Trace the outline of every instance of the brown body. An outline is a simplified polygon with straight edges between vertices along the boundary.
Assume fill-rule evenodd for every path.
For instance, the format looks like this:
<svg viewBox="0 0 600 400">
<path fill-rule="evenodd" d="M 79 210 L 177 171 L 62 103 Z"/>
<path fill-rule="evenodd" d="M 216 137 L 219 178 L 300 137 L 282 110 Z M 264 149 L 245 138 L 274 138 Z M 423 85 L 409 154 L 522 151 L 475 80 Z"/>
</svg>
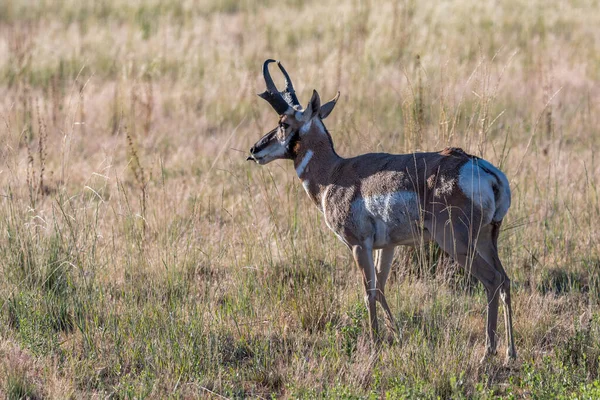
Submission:
<svg viewBox="0 0 600 400">
<path fill-rule="evenodd" d="M 367 154 L 347 159 L 335 156 L 323 157 L 327 162 L 318 162 L 319 157 L 315 157 L 300 178 L 310 198 L 323 213 L 327 224 L 349 247 L 372 240 L 374 249 L 421 243 L 422 237 L 429 241 L 430 237 L 424 226 L 432 223 L 436 215 L 436 205 L 446 204 L 450 197 L 464 197 L 457 184 L 458 180 L 457 171 L 472 158 L 460 149 L 446 150 L 442 152 L 430 153 L 415 153 L 407 155 L 395 155 L 383 153 Z M 303 157 L 297 157 L 295 161 L 297 165 Z M 319 153 L 328 151 L 322 146 Z M 374 199 L 370 203 L 364 199 Z M 397 194 L 395 200 L 392 194 Z"/>
<path fill-rule="evenodd" d="M 288 73 L 279 65 L 286 78 L 285 92 L 277 92 L 268 71 L 268 65 L 273 60 L 267 60 L 263 68 L 268 91 L 260 95 L 271 104 L 280 115 L 279 126 L 267 134 L 252 147 L 249 159 L 263 165 L 275 159 L 291 159 L 308 195 L 323 214 L 327 225 L 351 250 L 357 265 L 362 271 L 366 294 L 365 300 L 369 313 L 373 335 L 378 338 L 378 326 L 376 314 L 376 301 L 381 302 L 388 324 L 395 330 L 394 319 L 385 298 L 385 286 L 396 245 L 417 245 L 432 240 L 485 285 L 488 301 L 486 356 L 496 352 L 496 332 L 499 297 L 504 304 L 508 358 L 516 357 L 512 331 L 512 314 L 510 296 L 510 282 L 498 256 L 497 241 L 501 223 L 511 203 L 509 183 L 502 172 L 485 160 L 469 155 L 460 149 L 450 148 L 437 152 L 396 155 L 381 153 L 366 154 L 346 159 L 338 156 L 333 147 L 333 142 L 322 121 L 332 111 L 338 97 L 322 106 L 316 91 L 305 110 L 298 104 Z"/>
</svg>

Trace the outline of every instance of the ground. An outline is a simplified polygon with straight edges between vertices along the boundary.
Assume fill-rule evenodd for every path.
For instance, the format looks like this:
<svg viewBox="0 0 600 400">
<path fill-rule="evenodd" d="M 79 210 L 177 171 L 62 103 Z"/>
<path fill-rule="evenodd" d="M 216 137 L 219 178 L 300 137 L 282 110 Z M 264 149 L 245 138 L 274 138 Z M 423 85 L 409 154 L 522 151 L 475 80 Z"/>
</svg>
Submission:
<svg viewBox="0 0 600 400">
<path fill-rule="evenodd" d="M 600 236 L 599 161 L 595 152 L 600 146 L 600 15 L 597 1 L 470 1 L 308 1 L 292 3 L 265 1 L 25 1 L 13 0 L 0 3 L 0 395 L 10 398 L 195 398 L 315 398 L 543 398 L 600 396 Z M 480 365 L 484 349 L 485 297 L 481 285 L 470 280 L 434 247 L 397 251 L 387 297 L 402 334 L 397 341 L 375 349 L 371 344 L 360 276 L 346 247 L 327 228 L 319 212 L 307 198 L 290 162 L 278 161 L 263 167 L 245 161 L 249 147 L 277 123 L 277 115 L 255 94 L 265 90 L 260 68 L 266 58 L 280 59 L 291 74 L 301 102 L 307 103 L 314 88 L 327 101 L 340 89 L 342 96 L 326 123 L 339 154 L 349 156 L 378 151 L 399 153 L 458 146 L 495 164 L 508 175 L 513 202 L 500 234 L 500 256 L 512 281 L 517 361 L 504 366 L 504 330 L 500 322 L 499 356 Z"/>
</svg>

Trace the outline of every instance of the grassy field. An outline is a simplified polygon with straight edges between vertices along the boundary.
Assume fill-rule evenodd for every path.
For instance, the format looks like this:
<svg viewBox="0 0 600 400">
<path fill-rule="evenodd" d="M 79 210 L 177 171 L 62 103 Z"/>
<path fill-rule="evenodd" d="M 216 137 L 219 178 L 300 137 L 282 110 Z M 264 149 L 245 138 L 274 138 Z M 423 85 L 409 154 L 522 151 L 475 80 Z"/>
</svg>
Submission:
<svg viewBox="0 0 600 400">
<path fill-rule="evenodd" d="M 574 0 L 557 3 L 535 0 L 437 2 L 432 0 L 263 2 L 245 1 L 8 0 L 0 3 L 0 392 L 6 398 L 354 398 L 598 398 L 600 394 L 600 159 L 600 14 L 597 0 Z M 473 282 L 433 247 L 412 251 L 398 248 L 387 297 L 402 332 L 397 343 L 371 347 L 361 278 L 349 252 L 327 228 L 318 211 L 311 205 L 289 162 L 276 162 L 264 167 L 245 162 L 247 149 L 278 122 L 271 108 L 255 94 L 265 89 L 260 70 L 265 58 L 280 58 L 292 76 L 303 104 L 314 88 L 327 100 L 339 89 L 343 95 L 327 124 L 340 155 L 349 156 L 376 151 L 399 153 L 459 146 L 500 166 L 510 180 L 514 199 L 500 235 L 500 255 L 512 280 L 518 362 L 504 366 L 504 327 L 500 324 L 499 357 L 480 365 L 484 347 L 485 294 L 481 285 Z"/>
</svg>

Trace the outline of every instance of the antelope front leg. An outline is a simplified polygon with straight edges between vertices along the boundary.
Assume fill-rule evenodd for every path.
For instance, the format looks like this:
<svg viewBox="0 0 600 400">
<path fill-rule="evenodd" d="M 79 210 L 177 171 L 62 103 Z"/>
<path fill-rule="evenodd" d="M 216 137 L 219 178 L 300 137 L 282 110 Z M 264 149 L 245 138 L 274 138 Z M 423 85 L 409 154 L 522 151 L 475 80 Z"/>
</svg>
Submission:
<svg viewBox="0 0 600 400">
<path fill-rule="evenodd" d="M 382 306 L 385 312 L 388 328 L 397 334 L 396 324 L 385 297 L 385 285 L 390 272 L 390 268 L 394 257 L 394 247 L 376 250 L 375 253 L 375 262 L 377 278 L 377 299 Z"/>
<path fill-rule="evenodd" d="M 366 292 L 365 299 L 369 315 L 371 326 L 371 336 L 374 341 L 379 341 L 377 316 L 376 313 L 376 302 L 377 296 L 376 277 L 372 254 L 372 249 L 364 245 L 355 245 L 352 248 L 354 258 L 357 265 L 363 273 L 363 280 Z"/>
</svg>

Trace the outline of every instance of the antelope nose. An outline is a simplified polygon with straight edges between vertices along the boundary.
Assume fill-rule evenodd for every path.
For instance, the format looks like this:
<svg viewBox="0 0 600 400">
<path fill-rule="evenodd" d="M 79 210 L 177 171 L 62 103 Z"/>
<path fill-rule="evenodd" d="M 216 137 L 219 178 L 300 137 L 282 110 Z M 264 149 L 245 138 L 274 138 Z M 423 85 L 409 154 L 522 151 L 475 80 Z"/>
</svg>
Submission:
<svg viewBox="0 0 600 400">
<path fill-rule="evenodd" d="M 254 146 L 252 146 L 250 150 L 250 156 L 247 157 L 246 161 L 249 161 L 254 160 L 253 155 L 256 150 L 256 147 Z"/>
</svg>

